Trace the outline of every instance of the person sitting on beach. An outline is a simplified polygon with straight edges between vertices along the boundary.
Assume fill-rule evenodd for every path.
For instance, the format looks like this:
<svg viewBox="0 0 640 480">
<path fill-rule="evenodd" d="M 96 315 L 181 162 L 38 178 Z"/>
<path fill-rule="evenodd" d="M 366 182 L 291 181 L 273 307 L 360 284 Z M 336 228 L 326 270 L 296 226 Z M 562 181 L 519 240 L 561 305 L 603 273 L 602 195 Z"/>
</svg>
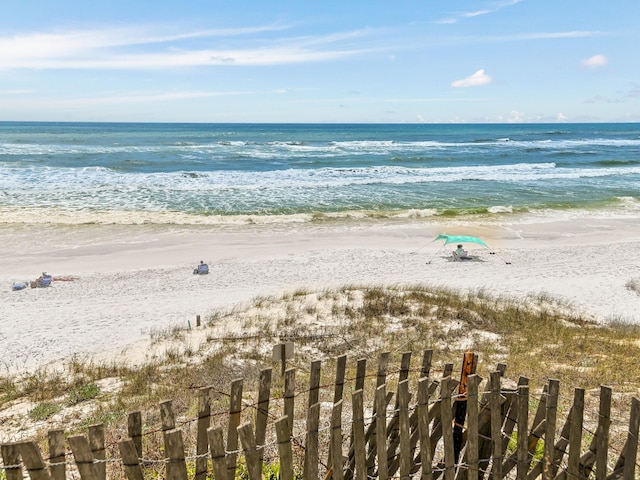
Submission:
<svg viewBox="0 0 640 480">
<path fill-rule="evenodd" d="M 473 258 L 469 256 L 467 251 L 463 249 L 463 248 L 462 244 L 459 244 L 454 252 L 454 255 L 456 258 L 464 260 L 470 259 Z"/>
<path fill-rule="evenodd" d="M 196 274 L 208 274 L 209 272 L 209 268 L 207 264 L 206 264 L 201 260 L 200 264 L 196 269 L 195 268 L 193 273 Z"/>
</svg>

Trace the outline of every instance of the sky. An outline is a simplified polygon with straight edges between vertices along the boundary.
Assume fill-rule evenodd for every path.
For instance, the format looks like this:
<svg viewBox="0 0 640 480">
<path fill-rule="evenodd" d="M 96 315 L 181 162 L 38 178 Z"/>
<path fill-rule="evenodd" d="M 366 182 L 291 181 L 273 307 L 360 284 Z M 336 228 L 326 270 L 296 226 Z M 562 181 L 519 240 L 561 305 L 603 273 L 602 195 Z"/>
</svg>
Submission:
<svg viewBox="0 0 640 480">
<path fill-rule="evenodd" d="M 215 0 L 114 0 L 99 2 L 68 0 L 3 0 L 0 18 L 0 121 L 208 122 L 423 123 L 639 122 L 640 110 L 640 0 L 332 0 L 319 1 Z"/>
</svg>

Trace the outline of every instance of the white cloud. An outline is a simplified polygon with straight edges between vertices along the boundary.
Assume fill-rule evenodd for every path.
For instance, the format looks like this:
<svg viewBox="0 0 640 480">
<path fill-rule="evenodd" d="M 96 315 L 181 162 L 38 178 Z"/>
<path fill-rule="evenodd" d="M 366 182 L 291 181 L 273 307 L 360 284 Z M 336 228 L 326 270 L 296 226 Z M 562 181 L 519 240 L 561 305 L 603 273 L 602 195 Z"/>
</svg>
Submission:
<svg viewBox="0 0 640 480">
<path fill-rule="evenodd" d="M 515 111 L 515 110 L 511 112 L 509 117 L 507 121 L 509 122 L 507 123 L 520 123 L 524 121 L 524 114 L 523 112 Z"/>
<path fill-rule="evenodd" d="M 557 122 L 566 122 L 568 119 L 568 117 L 564 115 L 564 114 L 560 112 L 557 116 L 556 119 Z"/>
<path fill-rule="evenodd" d="M 56 33 L 36 33 L 11 37 L 0 37 L 0 69 L 21 68 L 40 69 L 145 69 L 221 65 L 270 65 L 328 61 L 362 53 L 363 49 L 351 47 L 343 43 L 367 35 L 369 31 L 361 30 L 312 37 L 275 39 L 268 44 L 256 39 L 257 44 L 223 50 L 203 48 L 194 49 L 191 45 L 180 43 L 186 40 L 197 38 L 203 39 L 222 36 L 228 39 L 235 36 L 282 29 L 270 26 L 240 29 L 175 32 L 158 31 L 151 27 L 140 26 L 112 29 L 104 29 Z"/>
<path fill-rule="evenodd" d="M 492 82 L 492 77 L 486 74 L 484 69 L 480 69 L 470 76 L 470 77 L 452 82 L 451 86 L 455 88 L 461 88 L 465 87 L 486 85 Z"/>
<path fill-rule="evenodd" d="M 600 54 L 591 57 L 582 61 L 582 66 L 589 68 L 599 68 L 605 66 L 608 62 L 607 56 Z"/>
</svg>

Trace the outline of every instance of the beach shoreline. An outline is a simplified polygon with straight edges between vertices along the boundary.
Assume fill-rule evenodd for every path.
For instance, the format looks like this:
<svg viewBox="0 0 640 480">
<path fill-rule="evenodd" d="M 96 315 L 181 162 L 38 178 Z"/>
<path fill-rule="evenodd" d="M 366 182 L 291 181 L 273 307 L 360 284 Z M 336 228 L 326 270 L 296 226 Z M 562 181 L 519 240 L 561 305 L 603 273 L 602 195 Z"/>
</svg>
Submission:
<svg viewBox="0 0 640 480">
<path fill-rule="evenodd" d="M 625 286 L 637 276 L 638 261 L 633 254 L 640 246 L 640 223 L 636 217 L 609 217 L 605 214 L 567 217 L 506 216 L 493 219 L 417 219 L 342 222 L 292 225 L 250 225 L 221 228 L 206 226 L 130 225 L 3 225 L 0 229 L 0 319 L 0 336 L 6 352 L 0 370 L 17 373 L 76 358 L 140 358 L 151 333 L 176 326 L 193 325 L 198 314 L 204 319 L 216 309 L 231 309 L 260 296 L 275 296 L 301 289 L 310 291 L 352 285 L 430 285 L 464 291 L 482 291 L 492 295 L 524 299 L 529 295 L 543 294 L 552 296 L 579 312 L 603 323 L 612 320 L 640 323 L 639 295 Z M 440 233 L 477 235 L 485 240 L 496 254 L 477 246 L 468 245 L 478 262 L 452 262 L 451 247 L 432 240 Z M 51 287 L 11 291 L 12 282 L 33 280 L 44 271 L 58 278 Z M 201 259 L 210 265 L 210 275 L 193 275 L 193 269 Z"/>
</svg>

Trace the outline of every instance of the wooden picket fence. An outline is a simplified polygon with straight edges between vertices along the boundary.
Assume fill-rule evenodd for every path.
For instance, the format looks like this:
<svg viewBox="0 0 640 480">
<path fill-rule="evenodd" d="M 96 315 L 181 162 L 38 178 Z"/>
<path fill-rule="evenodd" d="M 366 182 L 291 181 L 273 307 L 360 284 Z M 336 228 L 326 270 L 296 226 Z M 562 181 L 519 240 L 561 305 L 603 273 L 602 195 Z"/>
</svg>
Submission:
<svg viewBox="0 0 640 480">
<path fill-rule="evenodd" d="M 49 431 L 47 456 L 34 441 L 1 444 L 2 464 L 7 479 L 61 480 L 71 478 L 106 480 L 110 463 L 120 464 L 119 479 L 141 480 L 145 478 L 230 480 L 236 478 L 242 465 L 242 478 L 263 479 L 263 464 L 279 463 L 279 478 L 354 480 L 376 479 L 473 480 L 514 478 L 518 480 L 635 479 L 640 419 L 640 400 L 632 397 L 626 441 L 617 451 L 611 448 L 611 388 L 602 386 L 596 424 L 589 431 L 585 425 L 585 390 L 576 388 L 564 422 L 560 426 L 559 381 L 549 380 L 540 394 L 531 394 L 526 377 L 514 382 L 504 379 L 506 365 L 498 365 L 481 388 L 482 379 L 475 373 L 477 358 L 472 352 L 465 353 L 459 380 L 452 378 L 453 364 L 446 364 L 439 376 L 431 373 L 432 350 L 425 350 L 420 368 L 410 369 L 411 352 L 402 354 L 399 370 L 389 373 L 389 353 L 380 354 L 376 374 L 366 375 L 366 359 L 357 360 L 355 382 L 351 388 L 346 382 L 347 356 L 337 358 L 332 402 L 320 402 L 321 361 L 312 362 L 308 373 L 309 385 L 296 393 L 296 368 L 284 370 L 283 389 L 272 393 L 272 368 L 262 369 L 255 404 L 243 400 L 243 378 L 232 381 L 224 426 L 212 426 L 211 402 L 213 387 L 201 388 L 198 393 L 197 433 L 193 448 L 185 449 L 184 431 L 177 427 L 171 401 L 160 403 L 162 451 L 144 452 L 142 412 L 132 412 L 128 418 L 128 438 L 119 441 L 109 457 L 103 424 L 90 426 L 86 435 L 65 436 L 64 430 Z M 366 378 L 375 378 L 375 388 L 366 389 Z M 307 401 L 296 405 L 300 392 L 307 396 Z M 352 397 L 345 400 L 345 384 Z M 365 393 L 372 397 L 365 408 Z M 278 450 L 267 459 L 265 452 Z"/>
</svg>

